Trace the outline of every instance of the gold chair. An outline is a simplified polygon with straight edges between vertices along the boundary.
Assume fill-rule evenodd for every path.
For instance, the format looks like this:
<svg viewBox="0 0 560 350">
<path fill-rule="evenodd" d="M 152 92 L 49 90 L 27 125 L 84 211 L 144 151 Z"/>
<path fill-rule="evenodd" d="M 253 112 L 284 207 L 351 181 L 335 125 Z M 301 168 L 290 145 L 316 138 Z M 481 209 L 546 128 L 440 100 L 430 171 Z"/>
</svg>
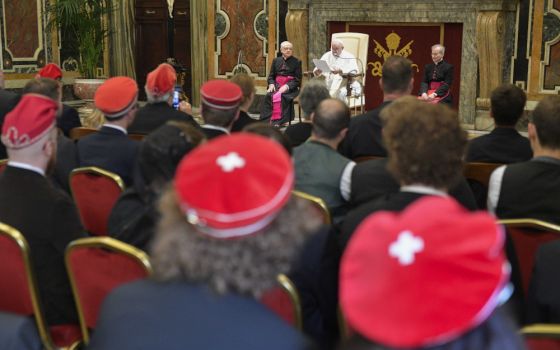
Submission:
<svg viewBox="0 0 560 350">
<path fill-rule="evenodd" d="M 149 258 L 145 252 L 130 245 L 109 237 L 91 237 L 76 240 L 70 243 L 66 250 L 65 261 L 78 312 L 81 330 L 85 344 L 89 343 L 89 329 L 94 329 L 96 325 L 103 300 L 112 290 L 122 284 L 147 277 L 151 274 L 152 270 Z"/>
<path fill-rule="evenodd" d="M 69 133 L 70 139 L 74 140 L 75 141 L 85 136 L 98 132 L 98 129 L 87 127 L 76 127 L 71 129 Z"/>
<path fill-rule="evenodd" d="M 78 340 L 80 336 L 76 329 L 76 325 L 60 325 L 49 327 L 46 322 L 39 295 L 38 287 L 32 266 L 29 246 L 24 236 L 16 229 L 0 222 L 0 256 L 2 256 L 2 264 L 0 264 L 0 278 L 4 283 L 0 295 L 0 310 L 26 316 L 33 316 L 37 327 L 38 332 L 44 347 L 49 350 L 70 346 Z"/>
<path fill-rule="evenodd" d="M 83 167 L 74 169 L 70 175 L 70 186 L 73 197 L 79 212 L 82 223 L 87 231 L 94 235 L 107 235 L 107 225 L 110 213 L 118 198 L 124 190 L 125 186 L 120 176 L 109 171 L 95 167 Z"/>
<path fill-rule="evenodd" d="M 288 276 L 280 273 L 277 277 L 278 286 L 275 287 L 264 293 L 264 294 L 261 298 L 261 302 L 273 311 L 281 318 L 299 330 L 303 330 L 303 323 L 300 296 L 295 286 Z"/>
<path fill-rule="evenodd" d="M 7 165 L 8 159 L 0 159 L 0 175 L 3 172 Z"/>
<path fill-rule="evenodd" d="M 516 259 L 518 264 L 522 287 L 526 296 L 528 292 L 528 289 L 532 274 L 537 250 L 543 244 L 560 238 L 560 226 L 536 219 L 524 218 L 520 219 L 505 219 L 497 221 L 506 228 L 508 235 L 512 241 Z"/>
<path fill-rule="evenodd" d="M 323 218 L 323 222 L 329 226 L 332 222 L 330 212 L 324 201 L 320 198 L 307 193 L 301 192 L 293 189 L 292 194 L 299 198 L 301 198 L 311 203 L 313 206 L 320 214 Z"/>
<path fill-rule="evenodd" d="M 525 341 L 528 350 L 560 350 L 560 324 L 534 324 L 523 327 L 520 331 Z"/>
</svg>

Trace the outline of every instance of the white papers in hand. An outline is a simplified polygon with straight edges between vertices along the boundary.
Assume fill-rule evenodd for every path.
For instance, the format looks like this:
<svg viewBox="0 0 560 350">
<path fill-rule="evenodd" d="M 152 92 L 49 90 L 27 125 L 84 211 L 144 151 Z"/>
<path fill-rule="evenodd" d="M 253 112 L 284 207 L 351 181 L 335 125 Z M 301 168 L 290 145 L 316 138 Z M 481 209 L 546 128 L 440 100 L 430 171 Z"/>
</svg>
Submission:
<svg viewBox="0 0 560 350">
<path fill-rule="evenodd" d="M 313 59 L 313 63 L 315 64 L 316 68 L 320 70 L 324 73 L 330 73 L 331 71 L 331 70 L 326 61 L 318 59 Z"/>
</svg>

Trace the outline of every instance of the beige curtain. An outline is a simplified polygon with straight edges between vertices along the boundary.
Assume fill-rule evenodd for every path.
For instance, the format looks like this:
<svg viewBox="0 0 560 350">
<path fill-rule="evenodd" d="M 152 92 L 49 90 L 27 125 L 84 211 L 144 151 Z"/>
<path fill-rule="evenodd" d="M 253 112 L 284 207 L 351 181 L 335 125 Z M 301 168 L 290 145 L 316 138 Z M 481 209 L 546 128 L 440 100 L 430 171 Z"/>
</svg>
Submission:
<svg viewBox="0 0 560 350">
<path fill-rule="evenodd" d="M 111 76 L 121 75 L 130 77 L 136 79 L 134 56 L 134 36 L 135 32 L 134 21 L 134 0 L 113 0 L 112 2 L 116 9 L 111 18 L 110 49 L 110 72 Z"/>
</svg>

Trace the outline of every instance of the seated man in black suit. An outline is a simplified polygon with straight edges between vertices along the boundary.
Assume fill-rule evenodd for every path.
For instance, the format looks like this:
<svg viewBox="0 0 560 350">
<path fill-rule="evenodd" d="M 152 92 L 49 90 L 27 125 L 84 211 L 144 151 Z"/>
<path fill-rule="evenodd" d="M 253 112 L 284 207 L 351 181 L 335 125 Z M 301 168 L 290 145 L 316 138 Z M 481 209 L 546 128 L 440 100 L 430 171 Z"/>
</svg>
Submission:
<svg viewBox="0 0 560 350">
<path fill-rule="evenodd" d="M 389 172 L 397 179 L 401 186 L 400 191 L 366 203 L 349 212 L 342 225 L 339 239 L 341 246 L 345 247 L 356 228 L 367 215 L 380 210 L 400 211 L 418 199 L 427 196 L 441 196 L 446 197 L 449 189 L 456 185 L 462 174 L 463 158 L 467 142 L 466 132 L 461 127 L 456 112 L 444 105 L 438 104 L 428 104 L 411 97 L 402 97 L 383 110 L 382 115 L 385 125 L 383 132 L 383 137 L 389 154 L 388 167 Z"/>
<path fill-rule="evenodd" d="M 380 117 L 380 112 L 394 100 L 400 97 L 410 95 L 413 88 L 414 81 L 411 61 L 401 56 L 392 56 L 387 59 L 382 68 L 382 77 L 379 82 L 383 91 L 383 103 L 375 109 L 356 117 L 352 118 L 346 138 L 344 139 L 339 148 L 340 153 L 350 159 L 354 160 L 359 157 L 366 156 L 374 156 L 385 157 L 387 153 L 382 142 L 381 131 L 383 127 Z"/>
<path fill-rule="evenodd" d="M 106 121 L 98 132 L 87 136 L 77 142 L 79 163 L 80 167 L 95 166 L 118 174 L 127 185 L 131 184 L 133 171 L 136 161 L 139 143 L 127 137 L 127 127 L 133 122 L 137 107 L 138 88 L 136 83 L 133 79 L 126 77 L 115 77 L 107 80 L 97 90 L 94 99 L 95 105 L 105 116 Z"/>
<path fill-rule="evenodd" d="M 147 134 L 163 125 L 169 120 L 173 120 L 186 122 L 198 128 L 199 126 L 190 114 L 190 105 L 185 101 L 179 102 L 179 110 L 175 110 L 172 106 L 173 95 L 176 83 L 177 77 L 175 69 L 170 65 L 166 63 L 162 63 L 154 70 L 148 74 L 145 87 L 146 94 L 148 103 L 137 111 L 134 121 L 128 128 L 128 132 L 132 133 Z"/>
<path fill-rule="evenodd" d="M 557 204 L 560 197 L 560 96 L 552 95 L 541 100 L 533 112 L 531 121 L 528 126 L 528 134 L 534 156 L 531 160 L 525 162 L 501 166 L 494 171 L 490 177 L 488 193 L 488 209 L 493 212 L 500 218 L 534 218 L 554 223 L 560 224 L 560 208 Z"/>
<path fill-rule="evenodd" d="M 229 135 L 233 124 L 239 115 L 240 104 L 243 96 L 241 88 L 237 85 L 229 81 L 219 80 L 212 80 L 203 84 L 200 89 L 201 101 L 201 114 L 205 124 L 202 125 L 202 130 L 208 139 L 211 139 L 223 135 Z"/>
<path fill-rule="evenodd" d="M 74 108 L 63 104 L 63 108 L 61 114 L 57 118 L 57 127 L 63 132 L 65 136 L 69 137 L 69 133 L 71 129 L 82 126 L 81 121 L 79 117 L 78 111 Z M 49 63 L 40 70 L 36 76 L 36 78 L 48 78 L 56 80 L 62 85 L 62 71 L 59 66 L 53 63 Z"/>
<path fill-rule="evenodd" d="M 70 242 L 83 236 L 82 226 L 76 209 L 68 195 L 54 188 L 46 178 L 56 159 L 57 138 L 56 115 L 59 106 L 57 102 L 47 97 L 35 94 L 28 94 L 23 96 L 16 108 L 7 115 L 2 128 L 2 141 L 7 148 L 9 159 L 8 165 L 0 177 L 0 221 L 19 230 L 27 240 L 30 247 L 32 263 L 37 279 L 40 296 L 48 324 L 53 325 L 72 323 L 77 323 L 77 315 L 64 262 L 64 252 Z M 5 280 L 3 289 L 11 282 Z"/>
<path fill-rule="evenodd" d="M 441 103 L 452 104 L 451 86 L 453 81 L 453 74 L 454 66 L 443 60 L 445 53 L 445 48 L 443 45 L 437 44 L 431 47 L 431 56 L 434 63 L 427 64 L 424 69 L 423 79 L 421 83 L 419 94 L 419 99 L 432 103 Z"/>
<path fill-rule="evenodd" d="M 532 158 L 533 154 L 529 140 L 521 135 L 514 127 L 523 114 L 526 101 L 526 96 L 523 90 L 512 84 L 503 84 L 494 90 L 491 95 L 491 111 L 490 115 L 494 119 L 495 127 L 489 134 L 477 137 L 469 142 L 466 158 L 467 162 L 511 163 L 527 161 Z"/>
</svg>

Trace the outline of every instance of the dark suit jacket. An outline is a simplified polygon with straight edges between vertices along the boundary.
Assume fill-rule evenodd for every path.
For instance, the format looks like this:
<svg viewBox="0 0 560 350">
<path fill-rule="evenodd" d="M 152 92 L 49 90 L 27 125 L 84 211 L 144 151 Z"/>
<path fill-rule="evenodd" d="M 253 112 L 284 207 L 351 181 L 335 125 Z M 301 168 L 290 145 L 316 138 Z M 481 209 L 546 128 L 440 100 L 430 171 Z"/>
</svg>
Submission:
<svg viewBox="0 0 560 350">
<path fill-rule="evenodd" d="M 366 203 L 350 211 L 347 215 L 341 226 L 338 238 L 339 244 L 343 251 L 355 230 L 364 219 L 375 212 L 383 210 L 386 211 L 394 211 L 399 212 L 406 208 L 408 205 L 422 197 L 427 196 L 424 194 L 409 192 L 399 192 L 388 194 L 378 199 Z"/>
<path fill-rule="evenodd" d="M 420 86 L 419 95 L 428 91 L 429 89 L 430 82 L 441 82 L 443 83 L 436 91 L 437 96 L 440 97 L 445 96 L 451 90 L 453 79 L 453 74 L 454 66 L 443 60 L 437 64 L 437 70 L 435 64 L 431 63 L 426 65 L 424 70 L 423 79 Z M 440 101 L 446 103 L 451 103 L 452 99 L 451 93 L 445 98 Z M 433 79 L 434 69 L 436 69 L 436 75 L 435 79 Z"/>
<path fill-rule="evenodd" d="M 190 284 L 186 282 L 166 283 L 158 283 L 150 281 L 138 281 L 120 287 L 108 296 L 103 305 L 97 326 L 88 349 L 211 349 L 259 349 L 304 349 L 310 346 L 302 334 L 279 318 L 263 305 L 251 298 L 230 293 L 223 295 L 218 295 L 204 286 Z"/>
<path fill-rule="evenodd" d="M 128 128 L 128 133 L 133 133 L 148 134 L 162 125 L 171 120 L 179 121 L 188 123 L 198 128 L 200 127 L 197 122 L 188 114 L 174 109 L 165 102 L 161 102 L 152 104 L 148 103 L 137 111 L 134 121 Z"/>
<path fill-rule="evenodd" d="M 537 252 L 535 265 L 529 289 L 527 307 L 527 323 L 560 323 L 560 280 L 557 278 L 560 270 L 560 241 L 554 241 L 542 245 Z"/>
<path fill-rule="evenodd" d="M 294 124 L 287 127 L 284 133 L 288 138 L 292 147 L 296 147 L 304 143 L 311 136 L 312 128 L 312 123 L 302 122 L 300 123 Z"/>
<path fill-rule="evenodd" d="M 98 132 L 87 136 L 79 140 L 77 144 L 79 164 L 80 167 L 89 166 L 95 166 L 115 173 L 119 175 L 127 185 L 131 185 L 133 171 L 136 164 L 139 142 L 129 139 L 127 135 L 116 129 L 104 125 Z"/>
<path fill-rule="evenodd" d="M 256 122 L 258 121 L 250 117 L 247 113 L 243 111 L 239 111 L 239 115 L 237 120 L 233 123 L 233 125 L 231 129 L 232 132 L 237 132 L 242 131 L 243 128 L 248 125 Z"/>
<path fill-rule="evenodd" d="M 14 167 L 8 166 L 0 177 L 0 221 L 16 228 L 25 236 L 30 246 L 32 260 L 48 324 L 76 323 L 77 319 L 76 311 L 64 263 L 64 253 L 67 246 L 71 241 L 84 236 L 77 210 L 68 195 L 59 190 L 54 189 L 46 178 L 32 171 Z"/>
<path fill-rule="evenodd" d="M 355 166 L 352 174 L 350 206 L 354 208 L 360 205 L 384 196 L 391 193 L 397 193 L 400 189 L 400 185 L 388 171 L 386 167 L 388 159 L 384 158 L 359 163 Z M 467 181 L 462 177 L 457 185 L 453 186 L 449 191 L 450 195 L 466 208 L 470 210 L 477 210 L 476 201 Z"/>
<path fill-rule="evenodd" d="M 382 125 L 380 117 L 380 112 L 392 101 L 386 101 L 375 109 L 364 114 L 352 118 L 349 127 L 346 137 L 341 143 L 339 147 L 340 153 L 350 159 L 354 159 L 363 156 L 375 156 L 386 157 L 387 153 L 383 144 L 381 135 Z"/>
<path fill-rule="evenodd" d="M 467 162 L 479 162 L 500 163 L 507 164 L 526 161 L 532 158 L 533 154 L 529 140 L 521 135 L 514 128 L 502 127 L 497 127 L 488 134 L 477 137 L 473 139 L 469 142 L 466 158 Z"/>
<path fill-rule="evenodd" d="M 63 109 L 62 114 L 57 120 L 57 127 L 63 132 L 66 137 L 69 137 L 69 133 L 71 129 L 82 126 L 78 111 L 74 108 L 63 104 Z"/>
<path fill-rule="evenodd" d="M 78 167 L 78 157 L 76 145 L 74 142 L 62 134 L 59 134 L 57 141 L 57 158 L 53 173 L 50 177 L 56 187 L 65 191 L 70 194 L 69 180 L 69 176 L 72 170 Z"/>
<path fill-rule="evenodd" d="M 206 128 L 203 124 L 202 129 L 202 131 L 206 136 L 208 140 L 210 140 L 219 136 L 226 135 L 228 134 L 224 132 L 223 131 L 209 128 Z"/>
<path fill-rule="evenodd" d="M 20 100 L 21 96 L 13 92 L 2 89 L 0 89 L 0 127 L 3 125 L 4 119 L 7 113 L 11 111 L 17 104 Z M 0 142 L 0 159 L 3 159 L 7 158 L 6 148 L 2 142 Z"/>
</svg>

